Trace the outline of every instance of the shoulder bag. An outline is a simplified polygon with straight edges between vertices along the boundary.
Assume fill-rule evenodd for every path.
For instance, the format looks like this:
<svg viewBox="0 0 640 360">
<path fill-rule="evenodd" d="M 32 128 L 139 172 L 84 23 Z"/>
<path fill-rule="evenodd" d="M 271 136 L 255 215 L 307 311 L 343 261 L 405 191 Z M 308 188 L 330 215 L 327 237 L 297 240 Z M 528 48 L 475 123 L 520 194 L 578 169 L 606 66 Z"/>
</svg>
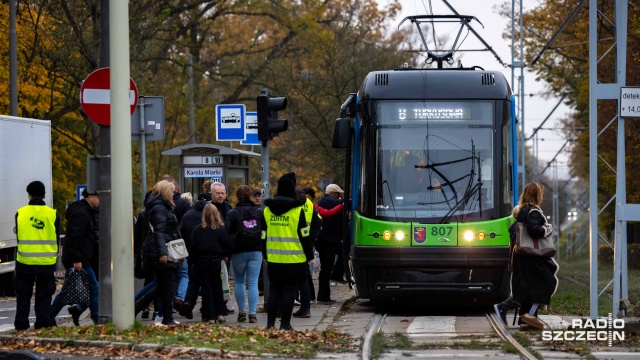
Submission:
<svg viewBox="0 0 640 360">
<path fill-rule="evenodd" d="M 516 231 L 516 239 L 514 248 L 514 252 L 520 255 L 539 257 L 553 257 L 556 252 L 556 246 L 552 232 L 548 235 L 539 239 L 533 239 L 528 233 L 526 227 L 526 223 L 517 222 L 515 227 Z M 532 209 L 531 211 L 537 211 L 542 214 L 540 210 L 536 209 Z M 546 217 L 545 222 L 546 224 Z"/>
<path fill-rule="evenodd" d="M 166 242 L 168 261 L 172 262 L 176 262 L 184 259 L 188 257 L 189 255 L 184 239 L 181 238 Z M 149 223 L 151 231 L 155 233 L 153 226 Z"/>
<path fill-rule="evenodd" d="M 168 261 L 174 262 L 185 259 L 189 256 L 184 239 L 178 239 L 170 241 L 166 244 L 168 253 Z"/>
</svg>

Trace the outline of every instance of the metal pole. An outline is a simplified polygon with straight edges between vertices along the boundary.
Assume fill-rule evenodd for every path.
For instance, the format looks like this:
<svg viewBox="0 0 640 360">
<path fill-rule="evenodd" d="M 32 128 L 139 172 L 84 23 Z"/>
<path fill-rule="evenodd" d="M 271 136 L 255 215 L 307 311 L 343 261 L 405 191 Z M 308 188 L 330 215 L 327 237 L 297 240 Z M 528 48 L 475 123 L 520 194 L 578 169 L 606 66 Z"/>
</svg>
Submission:
<svg viewBox="0 0 640 360">
<path fill-rule="evenodd" d="M 9 58 L 10 76 L 9 80 L 10 90 L 10 116 L 18 116 L 18 97 L 17 74 L 17 43 L 16 20 L 16 0 L 10 0 L 9 3 L 10 23 L 9 38 Z"/>
<path fill-rule="evenodd" d="M 139 99 L 138 106 L 140 110 L 140 131 L 141 153 L 141 184 L 142 196 L 141 198 L 143 202 L 142 206 L 144 207 L 144 203 L 145 195 L 147 190 L 146 177 L 146 145 L 145 118 L 145 106 L 144 97 L 140 95 Z"/>
<path fill-rule="evenodd" d="M 111 321 L 112 313 L 112 283 L 111 238 L 111 161 L 110 157 L 111 149 L 111 129 L 107 126 L 99 126 L 99 165 L 98 189 L 100 196 L 99 243 L 99 293 L 100 297 L 99 304 L 99 323 L 106 323 Z M 100 27 L 101 25 L 101 52 L 100 59 L 101 67 L 109 67 L 110 62 L 109 41 L 109 0 L 101 0 Z"/>
<path fill-rule="evenodd" d="M 113 6 L 113 13 L 110 19 L 110 46 L 113 50 L 110 54 L 112 66 L 110 74 L 111 100 L 111 124 L 114 135 L 111 137 L 113 158 L 112 167 L 112 219 L 112 254 L 118 254 L 112 258 L 113 268 L 113 278 L 112 299 L 113 307 L 118 310 L 113 312 L 113 323 L 116 328 L 123 329 L 131 327 L 135 321 L 134 308 L 133 245 L 132 197 L 132 174 L 130 126 L 130 95 L 129 24 L 128 0 L 112 0 Z"/>
<path fill-rule="evenodd" d="M 189 57 L 189 61 L 187 70 L 188 74 L 188 83 L 190 103 L 189 112 L 189 121 L 190 141 L 192 144 L 196 144 L 195 127 L 194 100 L 194 95 L 193 72 L 193 62 L 192 55 L 190 52 Z"/>
<path fill-rule="evenodd" d="M 266 142 L 262 142 L 261 147 L 261 178 L 263 197 L 263 203 L 264 205 L 264 200 L 270 198 L 269 171 L 269 149 Z M 270 284 L 268 276 L 268 267 L 266 263 L 266 259 L 264 259 L 263 268 L 263 283 L 264 305 L 266 310 L 266 308 L 269 297 L 269 288 Z"/>
</svg>

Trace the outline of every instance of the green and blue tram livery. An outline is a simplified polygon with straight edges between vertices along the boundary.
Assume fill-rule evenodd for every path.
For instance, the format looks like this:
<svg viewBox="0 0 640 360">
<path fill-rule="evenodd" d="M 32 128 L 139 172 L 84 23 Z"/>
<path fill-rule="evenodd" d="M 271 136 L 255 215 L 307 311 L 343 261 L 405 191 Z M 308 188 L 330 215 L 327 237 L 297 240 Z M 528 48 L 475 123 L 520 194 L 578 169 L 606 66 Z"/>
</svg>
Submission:
<svg viewBox="0 0 640 360">
<path fill-rule="evenodd" d="M 453 296 L 480 303 L 486 303 L 509 296 L 509 275 L 507 269 L 509 257 L 509 227 L 512 223 L 511 210 L 516 202 L 517 182 L 514 104 L 509 86 L 503 74 L 477 69 L 416 69 L 405 67 L 397 70 L 371 72 L 365 79 L 358 93 L 351 94 L 342 107 L 342 114 L 335 124 L 333 146 L 347 150 L 345 187 L 348 211 L 348 230 L 344 240 L 350 278 L 355 284 L 358 296 L 377 302 L 405 298 L 430 300 L 442 295 L 449 298 Z"/>
</svg>

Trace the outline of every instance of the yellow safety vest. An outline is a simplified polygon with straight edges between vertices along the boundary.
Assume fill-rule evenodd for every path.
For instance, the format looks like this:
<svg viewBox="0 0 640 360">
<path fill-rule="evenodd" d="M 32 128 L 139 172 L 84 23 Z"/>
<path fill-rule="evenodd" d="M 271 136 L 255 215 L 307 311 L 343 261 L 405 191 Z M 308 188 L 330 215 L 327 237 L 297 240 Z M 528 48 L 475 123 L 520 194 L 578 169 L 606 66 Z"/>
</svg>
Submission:
<svg viewBox="0 0 640 360">
<path fill-rule="evenodd" d="M 297 232 L 300 217 L 301 207 L 298 206 L 280 215 L 275 215 L 267 206 L 263 212 L 267 225 L 266 235 L 263 230 L 263 237 L 266 237 L 266 245 L 267 261 L 273 263 L 302 263 L 306 262 L 306 257 Z M 302 229 L 303 238 L 309 236 L 309 225 Z"/>
<path fill-rule="evenodd" d="M 307 198 L 305 204 L 303 205 L 303 209 L 305 216 L 307 225 L 311 225 L 313 214 L 314 208 L 313 204 L 311 200 Z M 321 218 L 321 217 L 318 213 L 318 218 L 322 219 Z"/>
<path fill-rule="evenodd" d="M 55 226 L 56 216 L 56 210 L 44 205 L 28 205 L 18 209 L 17 224 L 18 231 L 17 235 L 18 243 L 17 256 L 16 260 L 22 264 L 31 265 L 55 265 L 58 252 L 58 246 Z"/>
</svg>

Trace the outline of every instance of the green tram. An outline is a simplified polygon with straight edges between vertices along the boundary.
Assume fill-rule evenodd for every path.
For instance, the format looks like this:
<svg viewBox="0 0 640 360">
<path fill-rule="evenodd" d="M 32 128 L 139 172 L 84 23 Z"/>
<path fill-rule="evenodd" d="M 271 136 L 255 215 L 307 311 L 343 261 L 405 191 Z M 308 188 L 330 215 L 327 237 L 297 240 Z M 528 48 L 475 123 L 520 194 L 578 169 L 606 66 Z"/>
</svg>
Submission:
<svg viewBox="0 0 640 360">
<path fill-rule="evenodd" d="M 420 69 L 405 66 L 397 70 L 369 72 L 358 93 L 351 94 L 341 109 L 341 116 L 335 123 L 333 147 L 346 149 L 346 177 L 345 186 L 346 212 L 344 248 L 345 267 L 359 297 L 369 299 L 374 303 L 406 299 L 420 302 L 462 300 L 478 303 L 487 303 L 506 298 L 510 292 L 508 267 L 509 255 L 509 227 L 513 221 L 510 212 L 518 200 L 515 107 L 510 88 L 503 74 L 478 68 Z"/>
</svg>

